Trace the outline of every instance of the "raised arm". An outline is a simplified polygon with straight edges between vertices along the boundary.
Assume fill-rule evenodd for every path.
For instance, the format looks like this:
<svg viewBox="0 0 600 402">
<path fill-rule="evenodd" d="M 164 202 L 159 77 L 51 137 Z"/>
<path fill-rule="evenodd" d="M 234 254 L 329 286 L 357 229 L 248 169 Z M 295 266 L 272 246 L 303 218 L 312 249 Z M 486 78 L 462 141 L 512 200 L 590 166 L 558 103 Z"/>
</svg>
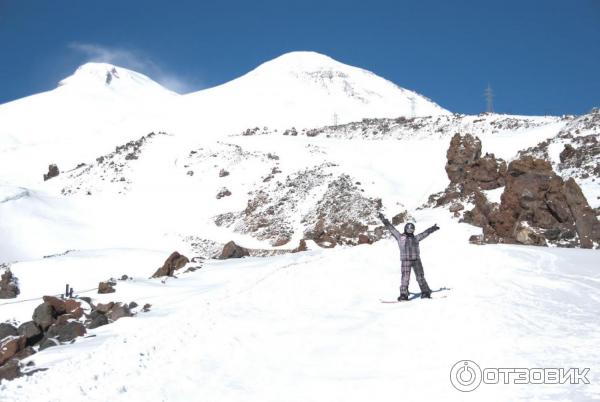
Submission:
<svg viewBox="0 0 600 402">
<path fill-rule="evenodd" d="M 381 212 L 378 212 L 378 216 L 387 229 L 389 230 L 396 239 L 397 240 L 399 240 L 401 235 L 399 231 L 389 222 Z"/>
<path fill-rule="evenodd" d="M 432 233 L 439 229 L 439 228 L 436 223 L 433 226 L 427 229 L 421 233 L 415 236 L 418 241 L 420 241 L 424 239 Z"/>
</svg>

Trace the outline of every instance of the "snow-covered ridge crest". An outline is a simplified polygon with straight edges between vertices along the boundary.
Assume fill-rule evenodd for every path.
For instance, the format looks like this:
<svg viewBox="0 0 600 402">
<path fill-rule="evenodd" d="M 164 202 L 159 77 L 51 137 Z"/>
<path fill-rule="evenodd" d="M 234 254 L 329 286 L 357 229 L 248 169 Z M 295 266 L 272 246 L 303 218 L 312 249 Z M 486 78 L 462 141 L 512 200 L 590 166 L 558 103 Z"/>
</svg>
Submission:
<svg viewBox="0 0 600 402">
<path fill-rule="evenodd" d="M 166 95 L 176 95 L 175 93 L 165 88 L 145 75 L 122 67 L 107 63 L 90 62 L 80 66 L 73 74 L 65 78 L 58 83 L 59 87 L 66 87 L 70 89 L 79 89 L 88 90 L 105 88 L 115 90 L 125 94 L 136 94 L 142 91 L 162 92 Z"/>
</svg>

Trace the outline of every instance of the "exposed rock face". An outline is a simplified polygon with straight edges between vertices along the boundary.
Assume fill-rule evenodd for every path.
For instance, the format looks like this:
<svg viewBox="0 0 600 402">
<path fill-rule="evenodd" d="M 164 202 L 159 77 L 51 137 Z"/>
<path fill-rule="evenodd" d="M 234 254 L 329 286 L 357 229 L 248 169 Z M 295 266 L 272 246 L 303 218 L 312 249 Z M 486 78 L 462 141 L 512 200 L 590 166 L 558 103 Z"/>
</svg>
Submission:
<svg viewBox="0 0 600 402">
<path fill-rule="evenodd" d="M 18 281 L 16 277 L 15 278 L 10 269 L 7 265 L 1 265 L 0 268 L 5 268 L 5 270 L 0 277 L 0 299 L 15 298 L 20 293 L 18 285 Z"/>
<path fill-rule="evenodd" d="M 569 178 L 564 185 L 564 191 L 567 203 L 571 213 L 575 221 L 576 230 L 578 234 L 581 247 L 586 248 L 591 248 L 600 243 L 600 224 L 595 212 L 589 205 L 580 188 L 573 178 Z"/>
<path fill-rule="evenodd" d="M 219 177 L 224 177 L 229 175 L 229 172 L 226 170 L 222 168 L 219 172 Z"/>
<path fill-rule="evenodd" d="M 475 195 L 482 190 L 489 190 L 501 187 L 505 185 L 506 162 L 500 159 L 496 159 L 492 153 L 481 156 L 481 143 L 480 139 L 469 134 L 462 136 L 456 133 L 451 140 L 447 155 L 447 163 L 445 168 L 451 183 L 443 192 L 430 196 L 428 204 L 436 207 L 450 204 L 453 212 L 457 212 L 461 209 L 459 205 L 463 202 L 472 202 Z"/>
<path fill-rule="evenodd" d="M 467 176 L 467 168 L 481 157 L 481 141 L 477 138 L 467 134 L 463 137 L 456 133 L 451 140 L 449 148 L 447 152 L 447 163 L 445 168 L 448 176 L 452 183 L 459 183 L 465 180 Z"/>
<path fill-rule="evenodd" d="M 304 238 L 313 240 L 322 247 L 328 248 L 340 244 L 354 245 L 359 244 L 359 236 L 363 235 L 363 242 L 371 242 L 378 239 L 377 235 L 369 230 L 368 224 L 374 225 L 378 224 L 375 214 L 382 208 L 381 200 L 363 196 L 359 188 L 354 184 L 349 175 L 342 174 L 328 184 L 328 188 L 312 210 L 301 220 L 307 227 L 304 232 Z"/>
<path fill-rule="evenodd" d="M 48 168 L 48 173 L 44 174 L 43 177 L 44 181 L 46 181 L 50 179 L 59 175 L 59 170 L 56 164 L 50 164 Z"/>
<path fill-rule="evenodd" d="M 493 242 L 516 243 L 532 245 L 545 245 L 549 243 L 569 247 L 578 246 L 589 248 L 600 242 L 600 226 L 594 212 L 589 206 L 578 185 L 571 179 L 565 182 L 554 173 L 549 162 L 526 156 L 511 162 L 507 171 L 505 189 L 501 197 L 501 204 L 497 209 L 480 196 L 476 201 L 474 210 L 465 213 L 465 221 L 484 228 L 483 242 Z"/>
<path fill-rule="evenodd" d="M 332 175 L 325 170 L 334 165 L 327 163 L 311 167 L 291 174 L 286 177 L 284 182 L 276 182 L 270 181 L 264 186 L 253 192 L 248 200 L 246 208 L 242 211 L 235 213 L 225 213 L 215 217 L 215 223 L 220 226 L 234 226 L 235 230 L 246 234 L 250 234 L 260 240 L 269 240 L 272 246 L 286 244 L 291 238 L 294 232 L 290 216 L 298 211 L 300 204 L 326 180 Z"/>
<path fill-rule="evenodd" d="M 249 250 L 238 245 L 234 242 L 230 240 L 224 247 L 221 253 L 217 258 L 219 259 L 240 258 L 245 256 L 249 256 Z"/>
<path fill-rule="evenodd" d="M 481 143 L 480 139 L 469 134 L 462 136 L 455 134 L 451 140 L 449 148 L 447 152 L 447 163 L 445 169 L 452 184 L 458 184 L 463 187 L 463 192 L 471 192 L 477 190 L 487 190 L 497 188 L 504 185 L 504 175 L 506 171 L 506 163 L 501 160 L 497 160 L 493 154 L 486 154 L 481 158 Z"/>
<path fill-rule="evenodd" d="M 161 267 L 151 276 L 154 278 L 166 276 L 173 276 L 174 272 L 179 269 L 184 267 L 190 261 L 186 256 L 182 255 L 175 250 L 165 261 L 162 267 Z"/>
</svg>

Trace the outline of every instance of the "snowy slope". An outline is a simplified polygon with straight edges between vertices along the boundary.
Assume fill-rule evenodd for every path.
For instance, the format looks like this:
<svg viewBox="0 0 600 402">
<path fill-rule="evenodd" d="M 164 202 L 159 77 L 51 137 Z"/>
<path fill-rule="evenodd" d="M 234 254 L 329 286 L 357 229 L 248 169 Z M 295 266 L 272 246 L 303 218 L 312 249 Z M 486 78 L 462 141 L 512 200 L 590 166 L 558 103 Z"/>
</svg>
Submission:
<svg viewBox="0 0 600 402">
<path fill-rule="evenodd" d="M 596 125 L 583 118 L 489 115 L 453 115 L 424 98 L 369 73 L 311 52 L 296 52 L 268 62 L 241 78 L 212 89 L 186 95 L 173 94 L 142 75 L 109 65 L 88 64 L 54 90 L 0 106 L 0 263 L 9 262 L 22 290 L 16 300 L 0 300 L 0 320 L 28 321 L 41 295 L 61 293 L 66 282 L 96 300 L 151 303 L 152 310 L 90 331 L 92 337 L 42 351 L 28 359 L 50 370 L 0 385 L 0 400 L 20 401 L 107 400 L 187 401 L 202 398 L 213 401 L 358 401 L 397 398 L 429 400 L 595 400 L 599 395 L 600 274 L 597 270 L 599 251 L 499 245 L 474 246 L 466 240 L 481 229 L 459 222 L 442 209 L 420 209 L 429 196 L 449 184 L 444 168 L 449 140 L 456 132 L 477 134 L 483 142 L 483 150 L 510 161 L 522 150 L 553 139 L 566 129 L 596 133 Z M 442 229 L 421 244 L 425 270 L 432 289 L 449 288 L 435 293 L 434 299 L 398 304 L 381 304 L 379 299 L 396 299 L 400 273 L 397 245 L 389 237 L 370 245 L 324 249 L 310 242 L 308 252 L 290 254 L 320 211 L 318 207 L 340 176 L 348 179 L 352 191 L 342 212 L 353 218 L 370 204 L 357 201 L 381 199 L 383 212 L 389 217 L 405 211 L 416 220 L 418 232 L 437 222 Z M 450 367 L 460 359 L 472 359 L 484 367 L 591 367 L 590 386 L 483 385 L 471 395 L 458 392 L 449 383 Z M 277 248 L 240 218 L 219 226 L 218 217 L 236 217 L 262 194 L 267 201 L 262 207 L 290 230 L 290 241 Z M 174 249 L 190 257 L 205 257 L 202 269 L 162 281 L 148 278 Z M 276 256 L 221 261 L 210 259 L 230 239 L 245 247 L 286 253 Z M 134 279 L 118 283 L 115 294 L 99 295 L 92 291 L 100 281 L 126 274 Z M 61 175 L 43 183 L 40 177 L 52 161 L 59 164 Z M 232 194 L 217 199 L 224 187 Z"/>
<path fill-rule="evenodd" d="M 320 250 L 275 257 L 205 262 L 202 269 L 165 282 L 146 279 L 170 249 L 81 251 L 43 260 L 13 264 L 13 272 L 23 280 L 23 299 L 62 289 L 66 277 L 80 290 L 92 288 L 99 280 L 126 273 L 135 279 L 118 283 L 115 295 L 90 295 L 102 301 L 117 300 L 152 304 L 152 311 L 89 331 L 96 337 L 77 340 L 75 344 L 50 348 L 29 358 L 50 370 L 0 385 L 3 400 L 19 401 L 112 400 L 182 401 L 201 399 L 217 401 L 346 401 L 385 400 L 401 393 L 404 400 L 551 400 L 590 401 L 600 396 L 598 371 L 600 331 L 600 276 L 596 268 L 597 251 L 508 246 L 474 246 L 460 240 L 469 234 L 466 226 L 456 226 L 445 213 L 428 211 L 417 214 L 418 229 L 437 221 L 442 229 L 422 243 L 423 260 L 429 282 L 433 289 L 450 288 L 433 294 L 433 300 L 414 300 L 405 304 L 380 304 L 379 299 L 395 299 L 399 278 L 398 249 L 392 240 L 357 247 Z M 590 367 L 589 385 L 482 385 L 469 395 L 453 389 L 448 378 L 453 363 L 470 358 L 483 367 Z M 27 320 L 37 300 L 16 305 L 0 305 L 3 317 Z M 410 291 L 417 291 L 413 281 Z"/>
<path fill-rule="evenodd" d="M 39 182 L 48 165 L 55 162 L 61 170 L 65 166 L 72 166 L 103 153 L 108 153 L 115 145 L 136 139 L 151 132 L 164 131 L 196 138 L 218 138 L 250 127 L 268 125 L 274 127 L 315 127 L 333 123 L 335 114 L 339 122 L 347 122 L 369 117 L 396 117 L 402 115 L 425 115 L 448 114 L 446 110 L 419 94 L 402 88 L 368 71 L 340 63 L 326 56 L 311 52 L 292 52 L 265 63 L 247 74 L 221 86 L 181 96 L 167 90 L 144 75 L 113 65 L 102 63 L 89 63 L 80 67 L 73 75 L 62 80 L 56 89 L 8 103 L 0 106 L 0 170 L 13 170 L 11 184 L 20 185 Z"/>
<path fill-rule="evenodd" d="M 62 80 L 56 89 L 0 105 L 0 169 L 9 174 L 3 174 L 0 180 L 8 180 L 17 185 L 40 182 L 50 163 L 57 163 L 59 167 L 74 166 L 81 161 L 95 157 L 100 152 L 106 152 L 115 145 L 148 133 L 161 125 L 157 120 L 157 111 L 168 106 L 178 95 L 162 87 L 144 75 L 119 67 L 102 63 L 88 63 L 78 68 L 73 75 Z"/>
</svg>

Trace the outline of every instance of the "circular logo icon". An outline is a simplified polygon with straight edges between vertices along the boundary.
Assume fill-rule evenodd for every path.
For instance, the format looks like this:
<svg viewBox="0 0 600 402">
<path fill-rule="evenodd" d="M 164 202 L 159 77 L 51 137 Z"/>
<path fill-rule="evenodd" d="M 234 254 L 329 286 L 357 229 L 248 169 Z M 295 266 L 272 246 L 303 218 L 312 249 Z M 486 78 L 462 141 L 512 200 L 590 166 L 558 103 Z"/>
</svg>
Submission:
<svg viewBox="0 0 600 402">
<path fill-rule="evenodd" d="M 482 378 L 482 373 L 480 367 L 474 362 L 470 360 L 460 360 L 452 368 L 450 374 L 450 380 L 453 386 L 458 390 L 464 392 L 469 392 L 475 390 L 480 385 Z"/>
</svg>

